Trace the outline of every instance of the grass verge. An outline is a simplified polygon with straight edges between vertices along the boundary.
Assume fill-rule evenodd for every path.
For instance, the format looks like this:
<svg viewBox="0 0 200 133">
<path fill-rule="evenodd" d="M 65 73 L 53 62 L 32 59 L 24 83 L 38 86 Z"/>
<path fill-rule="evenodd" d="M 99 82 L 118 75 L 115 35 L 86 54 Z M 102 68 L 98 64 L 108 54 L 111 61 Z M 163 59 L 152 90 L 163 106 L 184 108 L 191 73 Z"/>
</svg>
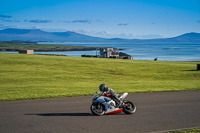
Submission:
<svg viewBox="0 0 200 133">
<path fill-rule="evenodd" d="M 90 95 L 97 91 L 99 84 L 104 83 L 119 93 L 126 92 L 144 92 L 167 91 L 194 90 L 200 90 L 200 71 L 196 71 L 196 64 L 200 62 L 186 62 L 150 61 L 123 60 L 117 59 L 105 59 L 73 57 L 48 56 L 46 55 L 36 55 L 14 54 L 0 53 L 0 100 L 3 101 L 7 100 L 30 99 L 42 98 L 61 97 L 71 96 Z"/>
<path fill-rule="evenodd" d="M 193 129 L 183 130 L 171 131 L 167 133 L 200 133 L 200 128 L 196 129 Z"/>
</svg>

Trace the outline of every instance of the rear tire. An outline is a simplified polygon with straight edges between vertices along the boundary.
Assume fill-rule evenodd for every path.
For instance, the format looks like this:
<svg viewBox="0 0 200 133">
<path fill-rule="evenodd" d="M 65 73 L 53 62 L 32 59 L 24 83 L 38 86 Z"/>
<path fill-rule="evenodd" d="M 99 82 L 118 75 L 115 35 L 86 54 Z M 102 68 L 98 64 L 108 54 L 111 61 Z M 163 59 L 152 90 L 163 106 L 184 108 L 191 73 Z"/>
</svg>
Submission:
<svg viewBox="0 0 200 133">
<path fill-rule="evenodd" d="M 124 101 L 123 104 L 123 112 L 127 114 L 131 114 L 135 113 L 136 109 L 136 106 L 130 101 Z"/>
<path fill-rule="evenodd" d="M 100 103 L 98 102 L 94 102 L 96 103 L 92 103 L 92 105 L 90 107 L 91 112 L 95 115 L 100 116 L 104 114 L 105 112 L 104 106 Z"/>
</svg>

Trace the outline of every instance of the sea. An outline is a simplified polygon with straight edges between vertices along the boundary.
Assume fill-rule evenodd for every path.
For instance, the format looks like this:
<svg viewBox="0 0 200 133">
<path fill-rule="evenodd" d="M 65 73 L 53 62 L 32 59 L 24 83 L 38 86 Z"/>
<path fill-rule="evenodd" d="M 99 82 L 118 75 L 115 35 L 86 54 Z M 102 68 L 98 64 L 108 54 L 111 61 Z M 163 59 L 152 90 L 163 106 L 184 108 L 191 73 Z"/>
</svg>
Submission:
<svg viewBox="0 0 200 133">
<path fill-rule="evenodd" d="M 159 61 L 200 61 L 200 44 L 86 44 L 88 43 L 82 44 L 64 43 L 46 42 L 39 42 L 39 44 L 43 44 L 62 45 L 81 46 L 94 47 L 112 47 L 120 49 L 122 49 L 118 52 L 123 52 L 128 54 L 132 56 L 134 61 L 135 60 L 153 60 L 157 57 L 158 62 Z M 77 57 L 81 57 L 81 55 L 98 55 L 100 51 L 96 50 L 92 50 L 94 51 L 65 51 L 45 52 L 34 52 L 34 54 L 49 54 L 64 55 Z M 17 51 L 15 52 L 10 52 L 13 53 L 18 53 Z"/>
</svg>

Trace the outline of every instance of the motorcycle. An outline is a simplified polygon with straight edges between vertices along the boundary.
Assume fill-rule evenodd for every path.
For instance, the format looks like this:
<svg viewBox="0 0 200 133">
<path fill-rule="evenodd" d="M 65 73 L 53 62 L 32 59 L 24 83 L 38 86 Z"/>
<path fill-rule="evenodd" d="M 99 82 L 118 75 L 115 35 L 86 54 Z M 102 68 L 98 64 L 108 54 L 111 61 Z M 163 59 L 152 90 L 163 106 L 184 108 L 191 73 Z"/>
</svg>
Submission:
<svg viewBox="0 0 200 133">
<path fill-rule="evenodd" d="M 90 107 L 91 112 L 95 115 L 102 116 L 100 115 L 108 114 L 121 113 L 122 111 L 126 114 L 131 114 L 135 113 L 136 109 L 136 107 L 131 101 L 125 100 L 124 101 L 125 97 L 127 97 L 128 93 L 123 93 L 123 94 L 118 96 L 118 97 L 122 102 L 122 104 L 118 107 L 116 107 L 116 100 L 115 102 L 112 98 L 111 100 L 110 94 L 103 95 L 99 95 L 100 92 L 96 92 L 93 97 L 92 99 L 92 103 Z"/>
</svg>

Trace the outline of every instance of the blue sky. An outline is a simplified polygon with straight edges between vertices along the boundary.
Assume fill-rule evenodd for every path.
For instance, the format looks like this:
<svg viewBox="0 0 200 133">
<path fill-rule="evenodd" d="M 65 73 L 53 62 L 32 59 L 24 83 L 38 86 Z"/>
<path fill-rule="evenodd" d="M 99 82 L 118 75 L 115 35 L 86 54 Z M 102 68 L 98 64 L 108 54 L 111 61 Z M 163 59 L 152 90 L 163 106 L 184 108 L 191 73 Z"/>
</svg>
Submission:
<svg viewBox="0 0 200 133">
<path fill-rule="evenodd" d="M 200 32 L 200 0 L 0 0 L 0 29 L 9 28 L 36 28 L 48 31 L 72 31 L 93 36 L 109 38 L 141 38 L 139 39 L 170 37 L 176 36 L 190 32 Z"/>
</svg>

